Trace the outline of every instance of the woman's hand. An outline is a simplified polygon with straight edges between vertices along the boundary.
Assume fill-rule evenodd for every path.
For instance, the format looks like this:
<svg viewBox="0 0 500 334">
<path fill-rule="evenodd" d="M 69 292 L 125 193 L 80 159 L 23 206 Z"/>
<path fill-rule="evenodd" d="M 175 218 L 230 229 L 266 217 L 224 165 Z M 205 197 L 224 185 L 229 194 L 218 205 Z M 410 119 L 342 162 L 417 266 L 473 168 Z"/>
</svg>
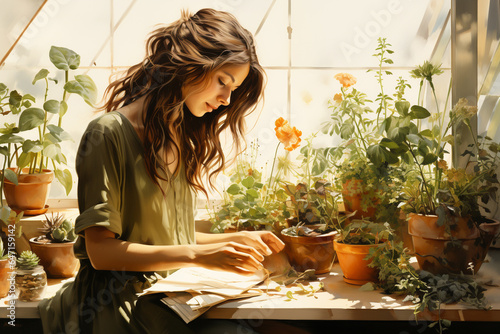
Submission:
<svg viewBox="0 0 500 334">
<path fill-rule="evenodd" d="M 254 272 L 263 268 L 262 262 L 264 258 L 255 248 L 244 244 L 232 241 L 227 242 L 201 245 L 195 246 L 195 254 L 194 263 L 205 268 L 215 270 L 223 270 L 233 272 L 240 274 L 251 274 Z"/>
<path fill-rule="evenodd" d="M 241 231 L 243 232 L 233 233 L 234 237 L 232 239 L 239 243 L 250 246 L 254 248 L 261 254 L 265 256 L 269 256 L 273 253 L 278 253 L 283 249 L 285 245 L 275 234 L 269 231 Z"/>
</svg>

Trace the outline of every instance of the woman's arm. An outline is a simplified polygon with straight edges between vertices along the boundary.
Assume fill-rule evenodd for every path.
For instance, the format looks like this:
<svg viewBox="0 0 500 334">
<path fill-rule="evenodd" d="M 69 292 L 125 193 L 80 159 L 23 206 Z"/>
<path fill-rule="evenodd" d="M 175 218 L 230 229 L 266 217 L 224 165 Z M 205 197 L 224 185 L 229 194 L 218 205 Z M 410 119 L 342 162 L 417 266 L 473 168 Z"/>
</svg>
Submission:
<svg viewBox="0 0 500 334">
<path fill-rule="evenodd" d="M 94 268 L 98 270 L 154 271 L 160 271 L 197 266 L 210 269 L 231 271 L 242 274 L 251 273 L 262 268 L 261 262 L 265 259 L 255 248 L 232 241 L 224 241 L 201 245 L 177 245 L 169 246 L 147 245 L 119 240 L 115 238 L 115 234 L 103 227 L 91 227 L 85 230 L 85 238 L 87 253 Z"/>
<path fill-rule="evenodd" d="M 274 233 L 267 231 L 243 231 L 235 233 L 226 233 L 216 234 L 196 232 L 196 240 L 197 244 L 209 244 L 221 242 L 227 242 L 232 241 L 253 247 L 261 254 L 265 256 L 280 252 L 284 248 L 284 244 Z"/>
</svg>

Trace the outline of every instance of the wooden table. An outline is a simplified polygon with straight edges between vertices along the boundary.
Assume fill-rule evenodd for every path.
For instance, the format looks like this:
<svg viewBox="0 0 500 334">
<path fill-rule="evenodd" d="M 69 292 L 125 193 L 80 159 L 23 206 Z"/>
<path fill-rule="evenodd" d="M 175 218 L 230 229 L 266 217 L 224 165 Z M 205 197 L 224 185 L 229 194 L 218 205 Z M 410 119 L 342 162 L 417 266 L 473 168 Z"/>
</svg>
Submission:
<svg viewBox="0 0 500 334">
<path fill-rule="evenodd" d="M 413 313 L 413 306 L 411 302 L 403 302 L 402 296 L 380 294 L 380 291 L 360 291 L 359 287 L 347 284 L 343 280 L 339 265 L 335 264 L 330 274 L 320 276 L 325 286 L 325 290 L 314 294 L 317 298 L 294 293 L 295 300 L 290 300 L 282 296 L 269 296 L 265 295 L 242 300 L 226 302 L 211 309 L 203 316 L 214 319 L 255 319 L 298 320 L 342 320 L 355 321 L 359 320 L 370 321 L 411 321 L 415 319 Z M 491 279 L 498 287 L 489 287 L 485 294 L 491 309 L 487 311 L 467 308 L 464 304 L 443 305 L 442 317 L 454 321 L 500 321 L 500 249 L 492 249 L 489 254 L 490 262 L 484 263 L 478 275 L 478 279 Z M 16 319 L 31 318 L 38 318 L 37 302 L 16 302 Z M 45 297 L 52 296 L 66 282 L 72 279 L 50 279 Z M 8 312 L 7 307 L 8 299 L 3 297 L 0 301 L 0 318 L 7 318 Z M 437 315 L 427 312 L 420 314 L 419 319 L 424 320 L 435 320 Z M 292 288 L 298 292 L 299 288 Z"/>
</svg>

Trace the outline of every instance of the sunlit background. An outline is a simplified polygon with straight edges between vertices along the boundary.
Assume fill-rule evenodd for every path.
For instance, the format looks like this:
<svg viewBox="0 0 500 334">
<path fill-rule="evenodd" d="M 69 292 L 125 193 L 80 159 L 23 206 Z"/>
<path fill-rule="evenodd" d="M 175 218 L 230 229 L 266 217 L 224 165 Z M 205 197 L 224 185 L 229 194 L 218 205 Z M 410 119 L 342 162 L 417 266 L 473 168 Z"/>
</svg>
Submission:
<svg viewBox="0 0 500 334">
<path fill-rule="evenodd" d="M 43 84 L 31 85 L 32 79 L 40 68 L 55 70 L 47 57 L 51 44 L 72 49 L 81 55 L 81 72 L 89 74 L 97 84 L 101 97 L 112 76 L 141 61 L 144 54 L 144 40 L 157 24 L 172 22 L 179 17 L 181 9 L 187 9 L 193 13 L 202 8 L 209 7 L 230 12 L 236 16 L 242 24 L 256 36 L 258 54 L 268 76 L 265 100 L 258 113 L 249 119 L 248 143 L 257 138 L 260 145 L 258 162 L 263 169 L 272 158 L 277 142 L 273 129 L 275 119 L 282 116 L 302 131 L 304 138 L 320 130 L 321 123 L 329 118 L 328 102 L 341 87 L 333 76 L 340 72 L 349 72 L 357 78 L 356 88 L 375 98 L 380 89 L 373 73 L 366 70 L 378 67 L 377 60 L 373 56 L 379 37 L 384 37 L 392 46 L 394 64 L 385 67 L 394 74 L 386 78 L 384 85 L 391 95 L 400 76 L 408 80 L 412 87 L 406 94 L 406 99 L 417 102 L 418 80 L 410 78 L 409 71 L 426 60 L 442 65 L 444 72 L 436 84 L 440 101 L 444 102 L 451 75 L 451 0 L 357 0 L 347 1 L 303 0 L 100 0 L 0 0 L 0 58 L 0 81 L 11 88 L 43 98 Z M 498 1 L 480 1 L 478 8 L 478 50 L 477 73 L 480 112 L 479 133 L 486 131 L 500 141 L 498 102 L 500 82 L 497 78 L 500 53 L 498 49 Z M 98 114 L 76 96 L 71 96 L 68 102 L 70 107 L 62 125 L 75 140 L 64 147 L 75 184 L 69 196 L 76 199 L 76 174 L 74 170 L 75 155 L 82 134 L 88 122 Z M 62 187 L 56 184 L 51 189 L 51 198 L 66 197 Z M 316 145 L 333 145 L 337 139 L 319 135 Z M 224 175 L 220 180 L 219 186 L 224 187 Z"/>
</svg>

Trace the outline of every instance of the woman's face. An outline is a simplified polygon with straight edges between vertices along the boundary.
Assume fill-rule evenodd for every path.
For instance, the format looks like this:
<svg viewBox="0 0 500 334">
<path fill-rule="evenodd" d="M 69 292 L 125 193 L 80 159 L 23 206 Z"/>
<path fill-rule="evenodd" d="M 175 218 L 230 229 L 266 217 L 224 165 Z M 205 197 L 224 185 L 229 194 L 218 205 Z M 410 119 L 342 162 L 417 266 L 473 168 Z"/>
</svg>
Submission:
<svg viewBox="0 0 500 334">
<path fill-rule="evenodd" d="M 241 85 L 249 73 L 250 65 L 247 63 L 242 65 L 227 65 L 212 73 L 208 78 L 208 85 L 204 88 L 205 82 L 195 85 L 187 84 L 182 87 L 183 98 L 186 98 L 185 103 L 187 107 L 194 116 L 201 117 L 206 113 L 215 110 L 221 105 L 227 106 L 230 102 L 231 93 Z"/>
</svg>

